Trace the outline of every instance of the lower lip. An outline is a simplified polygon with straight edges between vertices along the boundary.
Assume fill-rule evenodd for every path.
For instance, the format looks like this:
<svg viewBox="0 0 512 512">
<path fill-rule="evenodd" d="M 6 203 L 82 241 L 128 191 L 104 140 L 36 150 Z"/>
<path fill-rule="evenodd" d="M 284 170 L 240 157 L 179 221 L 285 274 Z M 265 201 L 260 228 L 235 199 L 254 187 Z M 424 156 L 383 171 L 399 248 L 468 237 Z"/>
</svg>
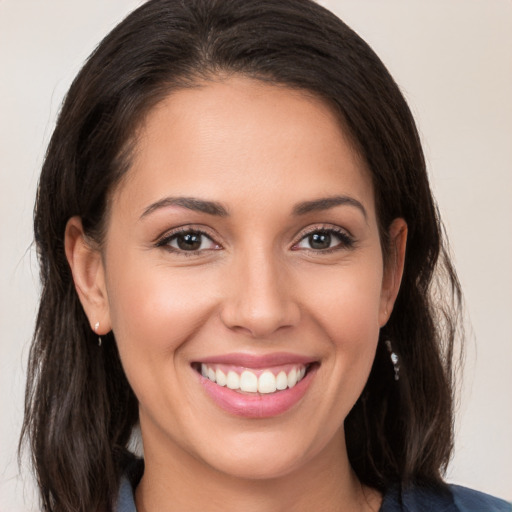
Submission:
<svg viewBox="0 0 512 512">
<path fill-rule="evenodd" d="M 314 365 L 308 372 L 301 381 L 291 388 L 273 393 L 267 394 L 244 394 L 216 384 L 199 374 L 198 375 L 200 381 L 206 392 L 220 408 L 231 414 L 246 418 L 270 418 L 284 413 L 298 403 L 305 394 L 311 383 L 317 368 Z"/>
</svg>

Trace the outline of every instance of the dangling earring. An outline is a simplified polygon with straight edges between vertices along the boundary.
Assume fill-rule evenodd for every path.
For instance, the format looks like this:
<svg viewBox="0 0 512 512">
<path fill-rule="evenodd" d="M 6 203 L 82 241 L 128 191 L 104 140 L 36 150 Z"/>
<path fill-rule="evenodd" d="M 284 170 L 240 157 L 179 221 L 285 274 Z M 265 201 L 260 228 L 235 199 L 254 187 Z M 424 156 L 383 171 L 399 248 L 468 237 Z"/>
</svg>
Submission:
<svg viewBox="0 0 512 512">
<path fill-rule="evenodd" d="M 101 323 L 97 322 L 96 323 L 94 326 L 94 330 L 97 334 L 97 332 L 99 328 L 100 324 Z M 98 346 L 101 347 L 102 343 L 102 341 L 101 336 L 98 336 Z"/>
<path fill-rule="evenodd" d="M 398 355 L 394 352 L 390 340 L 386 340 L 385 342 L 387 349 L 390 354 L 390 358 L 393 365 L 394 373 L 394 377 L 395 381 L 399 381 L 399 372 L 400 368 L 399 363 L 399 359 Z"/>
</svg>

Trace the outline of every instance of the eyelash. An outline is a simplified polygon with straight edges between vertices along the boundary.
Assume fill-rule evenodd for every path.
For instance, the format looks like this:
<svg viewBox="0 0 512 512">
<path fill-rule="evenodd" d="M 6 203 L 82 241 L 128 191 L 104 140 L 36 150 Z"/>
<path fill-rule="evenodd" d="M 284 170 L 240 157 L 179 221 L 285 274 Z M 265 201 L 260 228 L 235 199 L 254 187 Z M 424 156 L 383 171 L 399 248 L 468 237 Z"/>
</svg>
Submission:
<svg viewBox="0 0 512 512">
<path fill-rule="evenodd" d="M 170 252 L 188 257 L 195 256 L 206 250 L 219 250 L 217 249 L 207 249 L 189 250 L 191 251 L 177 249 L 171 246 L 171 242 L 181 235 L 200 235 L 201 237 L 205 237 L 213 243 L 219 248 L 221 248 L 220 244 L 214 241 L 211 235 L 201 229 L 189 227 L 183 227 L 168 233 L 156 243 L 156 247 L 161 247 Z"/>
<path fill-rule="evenodd" d="M 156 243 L 156 247 L 161 247 L 170 252 L 188 257 L 195 256 L 204 251 L 217 250 L 223 247 L 216 242 L 208 233 L 200 229 L 188 227 L 184 227 L 168 233 Z M 353 249 L 355 242 L 354 238 L 343 229 L 330 226 L 328 227 L 320 227 L 316 226 L 301 234 L 299 240 L 292 245 L 292 250 L 302 250 L 296 246 L 314 234 L 333 235 L 341 241 L 334 246 L 324 249 L 304 248 L 303 250 L 319 254 L 329 254 L 341 250 Z M 206 238 L 217 246 L 213 249 L 182 250 L 175 248 L 170 245 L 173 240 L 177 239 L 181 235 L 199 235 Z"/>
<path fill-rule="evenodd" d="M 341 241 L 337 244 L 335 246 L 324 249 L 305 248 L 304 250 L 320 254 L 329 254 L 341 250 L 353 249 L 355 245 L 355 239 L 344 229 L 332 226 L 316 226 L 301 234 L 299 240 L 292 245 L 292 250 L 301 250 L 296 246 L 309 237 L 315 234 L 322 234 L 331 236 L 333 235 Z"/>
</svg>

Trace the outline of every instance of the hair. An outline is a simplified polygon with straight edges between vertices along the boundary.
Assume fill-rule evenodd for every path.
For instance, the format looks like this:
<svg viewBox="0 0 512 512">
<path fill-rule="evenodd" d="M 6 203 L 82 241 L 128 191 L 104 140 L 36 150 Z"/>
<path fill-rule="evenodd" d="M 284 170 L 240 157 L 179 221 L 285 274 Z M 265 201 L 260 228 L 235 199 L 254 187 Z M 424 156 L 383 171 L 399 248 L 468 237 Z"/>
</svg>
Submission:
<svg viewBox="0 0 512 512">
<path fill-rule="evenodd" d="M 130 438 L 138 419 L 138 404 L 123 371 L 112 332 L 100 351 L 77 295 L 64 250 L 65 223 L 73 216 L 80 215 L 86 235 L 101 247 L 109 208 L 109 195 L 129 168 L 138 128 L 151 108 L 172 91 L 236 74 L 309 92 L 324 100 L 337 114 L 372 176 L 383 254 L 387 256 L 387 230 L 394 218 L 404 218 L 408 227 L 407 253 L 401 288 L 392 314 L 381 334 L 374 364 L 364 391 L 344 422 L 349 461 L 361 482 L 382 491 L 396 483 L 441 482 L 453 446 L 453 354 L 461 302 L 460 286 L 449 258 L 440 220 L 429 186 L 424 157 L 414 119 L 396 83 L 370 47 L 335 15 L 310 0 L 150 0 L 124 19 L 96 48 L 74 81 L 63 104 L 42 168 L 35 208 L 34 229 L 41 270 L 42 293 L 30 355 L 23 430 L 20 445 L 28 441 L 45 512 L 112 510 Z M 384 341 L 389 338 L 400 359 L 400 379 L 396 382 Z"/>
</svg>

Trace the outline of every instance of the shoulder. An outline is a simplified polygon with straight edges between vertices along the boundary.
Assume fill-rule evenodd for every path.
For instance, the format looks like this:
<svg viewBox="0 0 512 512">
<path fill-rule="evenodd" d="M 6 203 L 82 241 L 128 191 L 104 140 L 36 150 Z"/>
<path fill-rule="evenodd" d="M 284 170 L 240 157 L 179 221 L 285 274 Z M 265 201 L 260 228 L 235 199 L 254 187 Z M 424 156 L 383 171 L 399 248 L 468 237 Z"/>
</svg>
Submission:
<svg viewBox="0 0 512 512">
<path fill-rule="evenodd" d="M 486 511 L 491 512 L 512 512 L 512 504 L 505 501 L 481 492 L 456 485 L 449 486 L 452 493 L 454 502 L 460 512 Z"/>
<path fill-rule="evenodd" d="M 455 485 L 415 485 L 402 489 L 397 486 L 389 490 L 385 495 L 380 512 L 512 512 L 512 505 L 502 500 L 478 491 Z"/>
</svg>

